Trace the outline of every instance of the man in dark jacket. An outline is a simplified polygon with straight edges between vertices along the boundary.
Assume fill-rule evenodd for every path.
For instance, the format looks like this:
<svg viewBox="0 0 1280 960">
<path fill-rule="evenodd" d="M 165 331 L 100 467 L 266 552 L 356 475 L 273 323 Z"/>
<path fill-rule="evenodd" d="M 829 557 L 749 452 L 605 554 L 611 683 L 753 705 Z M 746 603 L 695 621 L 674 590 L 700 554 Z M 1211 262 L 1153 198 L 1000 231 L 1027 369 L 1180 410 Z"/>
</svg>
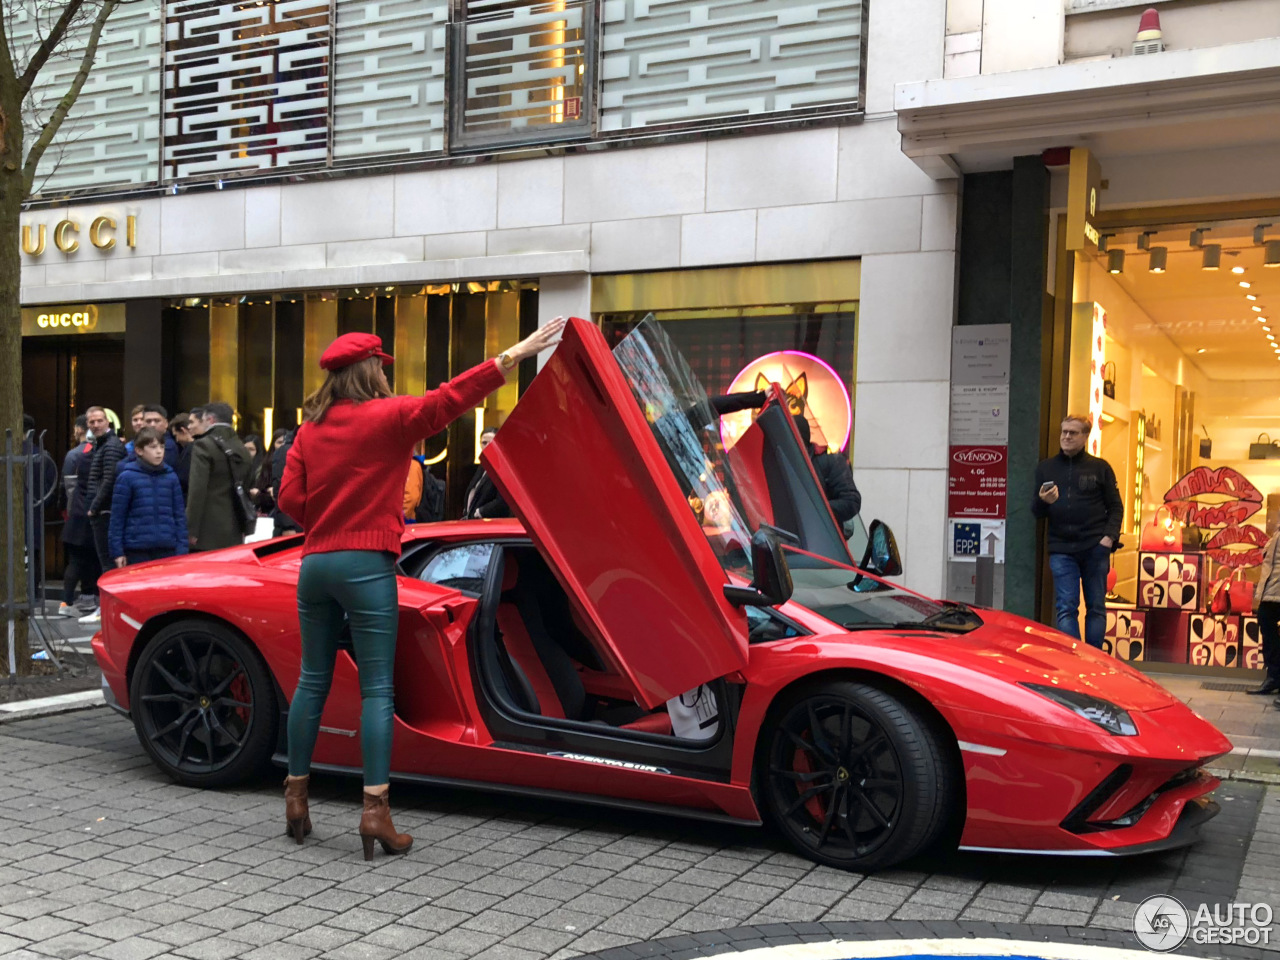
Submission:
<svg viewBox="0 0 1280 960">
<path fill-rule="evenodd" d="M 276 505 L 273 510 L 273 536 L 277 537 L 292 533 L 302 532 L 299 525 L 278 508 L 278 498 L 280 481 L 283 477 L 289 451 L 293 444 L 297 432 L 295 428 L 287 433 L 282 444 L 271 451 L 272 464 L 271 469 L 272 484 L 270 490 L 270 496 Z"/>
<path fill-rule="evenodd" d="M 126 455 L 125 446 L 111 427 L 103 408 L 94 406 L 86 411 L 90 429 L 94 436 L 94 446 L 89 465 L 86 493 L 87 515 L 100 570 L 114 569 L 114 562 L 110 555 L 108 540 L 111 504 L 117 465 Z M 93 625 L 100 622 L 100 608 L 79 619 L 82 624 Z"/>
<path fill-rule="evenodd" d="M 478 467 L 465 492 L 463 519 L 511 517 L 510 509 L 483 467 Z M 481 451 L 496 437 L 497 427 L 483 429 L 480 439 Z"/>
<path fill-rule="evenodd" d="M 1089 419 L 1070 414 L 1061 424 L 1060 454 L 1039 463 L 1034 474 L 1037 490 L 1031 506 L 1035 516 L 1048 519 L 1048 553 L 1055 591 L 1056 629 L 1079 640 L 1079 597 L 1083 590 L 1085 606 L 1085 639 L 1089 645 L 1102 648 L 1105 632 L 1105 595 L 1111 554 L 1118 547 L 1124 510 L 1114 471 L 1106 461 L 1085 452 L 1090 426 Z"/>
<path fill-rule="evenodd" d="M 83 590 L 82 601 L 90 606 L 80 612 L 85 614 L 96 608 L 96 582 L 100 569 L 88 525 L 86 493 L 93 445 L 86 415 L 81 415 L 75 420 L 74 433 L 77 443 L 67 452 L 63 462 L 63 478 L 65 498 L 65 519 L 62 534 L 66 557 L 63 580 L 63 598 L 58 610 L 60 616 L 79 616 L 75 609 L 78 586 Z M 106 420 L 104 415 L 100 421 L 105 424 Z"/>
<path fill-rule="evenodd" d="M 227 403 L 210 403 L 203 408 L 203 431 L 192 446 L 186 510 L 190 546 L 193 551 L 215 550 L 244 543 L 244 534 L 234 503 L 236 483 L 248 491 L 253 459 L 231 426 L 232 408 Z"/>
<path fill-rule="evenodd" d="M 832 511 L 838 523 L 842 525 L 853 519 L 860 511 L 861 497 L 853 478 L 851 466 L 847 458 L 840 454 L 828 452 L 819 454 L 814 453 L 810 440 L 811 432 L 806 418 L 801 414 L 795 414 L 794 420 L 806 449 L 810 454 L 813 466 Z"/>
</svg>

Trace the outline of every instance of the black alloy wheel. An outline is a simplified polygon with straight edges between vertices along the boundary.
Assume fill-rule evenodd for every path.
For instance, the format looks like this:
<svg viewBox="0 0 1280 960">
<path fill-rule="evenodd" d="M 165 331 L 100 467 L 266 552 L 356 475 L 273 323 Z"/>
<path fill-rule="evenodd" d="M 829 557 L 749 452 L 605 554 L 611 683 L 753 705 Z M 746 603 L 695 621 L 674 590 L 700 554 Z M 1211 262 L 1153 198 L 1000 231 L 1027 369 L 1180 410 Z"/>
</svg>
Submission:
<svg viewBox="0 0 1280 960">
<path fill-rule="evenodd" d="M 170 624 L 149 641 L 136 664 L 131 682 L 130 706 L 139 740 L 156 765 L 176 780 L 189 786 L 218 787 L 234 784 L 260 771 L 269 760 L 276 736 L 278 707 L 271 679 L 257 651 L 236 632 L 220 624 L 200 619 Z"/>
<path fill-rule="evenodd" d="M 935 843 L 947 826 L 958 792 L 958 779 L 934 725 L 885 690 L 862 683 L 835 680 L 803 691 L 774 712 L 772 730 L 765 728 L 760 759 L 763 800 L 773 820 L 801 854 L 827 865 L 858 871 L 879 869 L 907 859 Z"/>
</svg>

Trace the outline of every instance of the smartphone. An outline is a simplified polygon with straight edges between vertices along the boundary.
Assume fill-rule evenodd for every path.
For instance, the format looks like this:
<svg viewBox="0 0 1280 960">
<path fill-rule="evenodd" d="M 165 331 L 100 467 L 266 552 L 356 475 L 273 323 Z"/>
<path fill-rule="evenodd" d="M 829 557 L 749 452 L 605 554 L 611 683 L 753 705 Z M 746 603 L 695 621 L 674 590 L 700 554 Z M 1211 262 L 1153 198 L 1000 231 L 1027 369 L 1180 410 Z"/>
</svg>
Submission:
<svg viewBox="0 0 1280 960">
<path fill-rule="evenodd" d="M 1040 489 L 1042 493 L 1046 492 L 1055 487 L 1057 485 L 1052 481 L 1047 481 L 1042 484 Z"/>
</svg>

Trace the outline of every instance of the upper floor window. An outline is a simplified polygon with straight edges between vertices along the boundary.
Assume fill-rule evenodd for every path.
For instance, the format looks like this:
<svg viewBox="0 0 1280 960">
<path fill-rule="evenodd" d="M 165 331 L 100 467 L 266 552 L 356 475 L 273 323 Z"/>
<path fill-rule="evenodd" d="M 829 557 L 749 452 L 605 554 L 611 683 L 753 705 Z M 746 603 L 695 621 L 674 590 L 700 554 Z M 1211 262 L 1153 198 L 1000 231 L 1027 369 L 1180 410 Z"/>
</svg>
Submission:
<svg viewBox="0 0 1280 960">
<path fill-rule="evenodd" d="M 591 92 L 595 85 L 596 0 L 545 0 L 533 3 L 510 0 L 464 0 L 462 19 L 453 25 L 452 118 L 452 142 L 461 147 L 529 141 L 541 142 L 590 136 L 591 128 Z"/>
</svg>

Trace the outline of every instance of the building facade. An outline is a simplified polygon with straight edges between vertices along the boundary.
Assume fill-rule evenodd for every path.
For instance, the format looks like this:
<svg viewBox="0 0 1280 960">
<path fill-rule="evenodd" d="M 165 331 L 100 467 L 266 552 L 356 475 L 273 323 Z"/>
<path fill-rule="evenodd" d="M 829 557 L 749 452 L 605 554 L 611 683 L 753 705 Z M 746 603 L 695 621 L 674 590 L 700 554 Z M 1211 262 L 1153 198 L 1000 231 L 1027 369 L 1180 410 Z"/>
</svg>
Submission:
<svg viewBox="0 0 1280 960">
<path fill-rule="evenodd" d="M 374 330 L 394 352 L 397 391 L 427 389 L 557 314 L 592 316 L 612 338 L 652 312 L 687 354 L 710 390 L 724 390 L 764 373 L 807 401 L 829 446 L 850 452 L 867 519 L 880 516 L 896 531 L 911 585 L 934 595 L 944 590 L 948 407 L 960 179 L 939 178 L 902 152 L 893 101 L 898 83 L 943 78 L 948 9 L 944 0 L 804 0 L 641 2 L 637 0 L 330 0 L 152 0 L 122 7 L 109 22 L 94 70 L 23 219 L 24 355 L 28 406 L 65 433 L 71 412 L 104 400 L 120 409 L 154 398 L 177 410 L 214 398 L 234 403 L 244 432 L 293 426 L 303 395 L 317 384 L 316 357 L 335 333 Z M 515 385 L 426 449 L 446 470 L 455 497 L 471 472 L 479 426 L 501 422 L 519 395 Z M 47 87 L 54 99 L 72 59 Z"/>
<path fill-rule="evenodd" d="M 1125 504 L 1124 548 L 1117 554 L 1108 616 L 1118 654 L 1168 666 L 1236 672 L 1260 665 L 1256 622 L 1240 604 L 1211 600 L 1232 579 L 1242 600 L 1256 577 L 1262 547 L 1280 522 L 1280 449 L 1270 442 L 1280 429 L 1280 6 L 1261 0 L 984 0 L 948 0 L 943 77 L 899 84 L 895 97 L 902 150 L 924 173 L 958 186 L 962 199 L 956 330 L 1002 323 L 1009 339 L 1004 605 L 1018 612 L 1046 617 L 1052 595 L 1031 509 L 1035 461 L 1056 452 L 1059 420 L 1070 411 L 1091 421 L 1090 447 L 1114 465 Z"/>
</svg>

